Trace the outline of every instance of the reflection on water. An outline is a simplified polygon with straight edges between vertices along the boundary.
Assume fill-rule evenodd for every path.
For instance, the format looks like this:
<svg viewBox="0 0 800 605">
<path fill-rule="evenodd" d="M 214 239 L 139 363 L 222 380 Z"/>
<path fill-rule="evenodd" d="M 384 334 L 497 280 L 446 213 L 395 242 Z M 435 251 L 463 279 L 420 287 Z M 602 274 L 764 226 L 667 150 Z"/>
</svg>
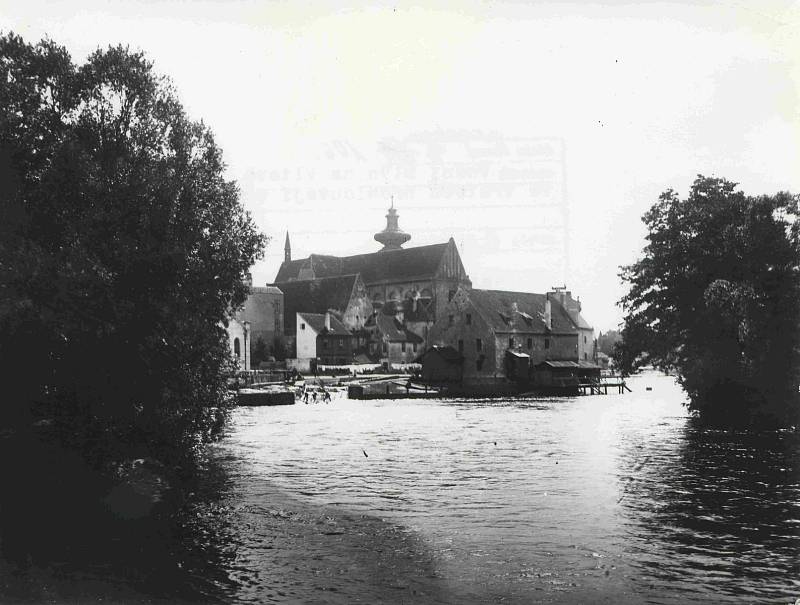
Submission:
<svg viewBox="0 0 800 605">
<path fill-rule="evenodd" d="M 526 602 L 532 599 L 554 602 L 720 602 L 745 598 L 750 602 L 788 601 L 800 596 L 798 557 L 800 550 L 800 486 L 797 433 L 733 434 L 697 428 L 681 406 L 682 394 L 671 378 L 652 375 L 633 380 L 634 394 L 566 399 L 442 402 L 433 401 L 363 402 L 340 400 L 334 404 L 240 410 L 231 432 L 220 449 L 233 465 L 236 499 L 256 502 L 265 482 L 305 505 L 378 519 L 392 527 L 408 530 L 420 542 L 409 547 L 408 558 L 422 557 L 438 583 L 438 598 L 446 602 Z M 245 539 L 239 544 L 238 559 L 259 568 L 259 540 Z M 341 583 L 340 590 L 363 598 L 356 578 Z M 256 585 L 239 594 L 259 595 Z M 331 544 L 332 551 L 349 545 Z"/>
<path fill-rule="evenodd" d="M 790 603 L 800 596 L 800 438 L 797 432 L 737 433 L 708 430 L 696 424 L 681 407 L 682 394 L 671 378 L 648 374 L 631 381 L 633 394 L 592 397 L 485 401 L 350 402 L 237 410 L 227 436 L 183 493 L 191 493 L 179 516 L 166 502 L 149 517 L 123 520 L 110 514 L 105 486 L 86 473 L 86 486 L 38 480 L 39 475 L 82 477 L 60 451 L 39 448 L 20 455 L 19 447 L 5 438 L 6 459 L 26 458 L 25 471 L 3 476 L 29 493 L 30 511 L 15 497 L 0 498 L 0 597 L 6 602 L 71 602 L 94 601 L 93 592 L 112 602 L 348 603 Z M 48 568 L 47 576 L 29 572 L 9 581 L 9 569 Z"/>
<path fill-rule="evenodd" d="M 628 530 L 631 556 L 644 573 L 644 579 L 664 590 L 677 586 L 681 590 L 715 595 L 714 601 L 773 601 L 781 595 L 800 596 L 800 442 L 796 433 L 778 432 L 755 434 L 706 430 L 690 421 L 684 427 L 674 431 L 671 442 L 647 447 L 648 464 L 638 473 L 633 472 L 625 490 L 623 507 L 630 520 Z M 688 579 L 694 584 L 690 587 L 682 586 Z"/>
</svg>

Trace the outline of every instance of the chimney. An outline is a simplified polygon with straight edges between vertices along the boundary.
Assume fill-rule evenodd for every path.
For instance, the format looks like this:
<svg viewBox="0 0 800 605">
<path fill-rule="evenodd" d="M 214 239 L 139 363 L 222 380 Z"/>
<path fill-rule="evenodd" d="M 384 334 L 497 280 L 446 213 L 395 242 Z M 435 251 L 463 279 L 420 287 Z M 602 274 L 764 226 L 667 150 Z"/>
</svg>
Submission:
<svg viewBox="0 0 800 605">
<path fill-rule="evenodd" d="M 549 293 L 546 296 L 544 313 L 545 317 L 545 324 L 548 331 L 552 330 L 552 314 L 551 303 Z"/>
<path fill-rule="evenodd" d="M 331 327 L 330 322 L 330 313 L 326 311 L 325 315 L 325 319 L 324 323 L 325 327 L 326 330 L 330 331 Z"/>
</svg>

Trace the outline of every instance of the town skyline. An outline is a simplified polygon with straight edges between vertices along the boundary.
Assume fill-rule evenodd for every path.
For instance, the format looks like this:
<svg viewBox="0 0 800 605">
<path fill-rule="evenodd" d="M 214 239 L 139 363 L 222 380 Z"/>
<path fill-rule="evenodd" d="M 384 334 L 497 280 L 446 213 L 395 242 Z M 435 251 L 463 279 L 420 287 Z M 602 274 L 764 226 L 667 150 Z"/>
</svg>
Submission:
<svg viewBox="0 0 800 605">
<path fill-rule="evenodd" d="M 800 49 L 795 35 L 800 11 L 795 3 L 772 1 L 755 8 L 682 2 L 636 7 L 611 1 L 597 5 L 440 2 L 427 9 L 404 3 L 307 7 L 246 2 L 135 2 L 113 7 L 97 0 L 77 4 L 0 2 L 0 26 L 33 41 L 49 35 L 81 60 L 98 47 L 121 44 L 144 51 L 159 73 L 170 77 L 190 116 L 209 125 L 223 151 L 229 177 L 239 182 L 243 203 L 271 240 L 265 258 L 252 269 L 257 285 L 271 282 L 283 256 L 283 238 L 288 230 L 297 256 L 318 253 L 341 255 L 372 252 L 372 234 L 380 229 L 392 195 L 399 210 L 401 227 L 412 235 L 409 247 L 441 242 L 453 237 L 477 287 L 541 292 L 564 283 L 582 298 L 588 319 L 600 331 L 616 327 L 623 313 L 615 304 L 625 292 L 617 277 L 619 267 L 637 260 L 645 239 L 640 217 L 669 187 L 684 195 L 698 173 L 735 180 L 750 196 L 800 190 L 800 128 L 795 117 L 800 93 Z M 505 153 L 520 142 L 540 155 Z"/>
</svg>

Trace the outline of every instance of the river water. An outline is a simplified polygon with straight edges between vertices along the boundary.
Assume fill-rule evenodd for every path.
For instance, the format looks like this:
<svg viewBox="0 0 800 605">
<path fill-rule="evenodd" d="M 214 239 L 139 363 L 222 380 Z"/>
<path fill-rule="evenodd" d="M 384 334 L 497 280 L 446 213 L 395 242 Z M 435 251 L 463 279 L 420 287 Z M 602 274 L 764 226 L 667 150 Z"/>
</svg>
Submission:
<svg viewBox="0 0 800 605">
<path fill-rule="evenodd" d="M 587 397 L 493 400 L 335 401 L 331 404 L 239 409 L 228 434 L 212 455 L 225 477 L 221 499 L 193 511 L 199 523 L 186 531 L 205 531 L 207 541 L 221 545 L 205 576 L 225 589 L 224 600 L 238 602 L 370 603 L 381 602 L 496 603 L 793 603 L 800 595 L 800 438 L 796 432 L 739 433 L 705 430 L 686 414 L 682 393 L 671 377 L 649 374 L 631 379 L 632 394 Z M 211 531 L 202 519 L 221 518 Z"/>
</svg>

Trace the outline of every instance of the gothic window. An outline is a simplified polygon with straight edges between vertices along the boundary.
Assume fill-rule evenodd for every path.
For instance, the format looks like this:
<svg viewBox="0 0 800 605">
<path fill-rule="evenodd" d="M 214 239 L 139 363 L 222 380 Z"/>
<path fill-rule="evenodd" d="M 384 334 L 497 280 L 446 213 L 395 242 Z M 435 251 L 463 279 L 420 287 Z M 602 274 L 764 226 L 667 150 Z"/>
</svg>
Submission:
<svg viewBox="0 0 800 605">
<path fill-rule="evenodd" d="M 512 349 L 514 348 L 515 342 L 513 337 L 509 337 L 509 348 Z"/>
<path fill-rule="evenodd" d="M 477 340 L 476 338 L 476 350 L 477 352 L 481 352 L 482 350 L 482 341 L 479 337 Z"/>
<path fill-rule="evenodd" d="M 533 338 L 529 337 L 527 339 L 527 347 L 529 350 L 533 348 L 532 339 Z"/>
<path fill-rule="evenodd" d="M 545 349 L 549 349 L 550 347 L 550 340 L 549 338 L 545 338 L 544 343 L 544 347 Z"/>
<path fill-rule="evenodd" d="M 241 351 L 239 338 L 238 337 L 234 339 L 234 353 L 237 358 L 240 357 Z"/>
<path fill-rule="evenodd" d="M 464 349 L 464 341 L 461 339 L 459 339 L 458 342 L 458 349 L 459 353 L 463 353 Z"/>
<path fill-rule="evenodd" d="M 472 321 L 472 317 L 471 314 L 467 313 L 466 316 L 466 322 L 465 320 L 466 325 L 471 325 Z"/>
</svg>

